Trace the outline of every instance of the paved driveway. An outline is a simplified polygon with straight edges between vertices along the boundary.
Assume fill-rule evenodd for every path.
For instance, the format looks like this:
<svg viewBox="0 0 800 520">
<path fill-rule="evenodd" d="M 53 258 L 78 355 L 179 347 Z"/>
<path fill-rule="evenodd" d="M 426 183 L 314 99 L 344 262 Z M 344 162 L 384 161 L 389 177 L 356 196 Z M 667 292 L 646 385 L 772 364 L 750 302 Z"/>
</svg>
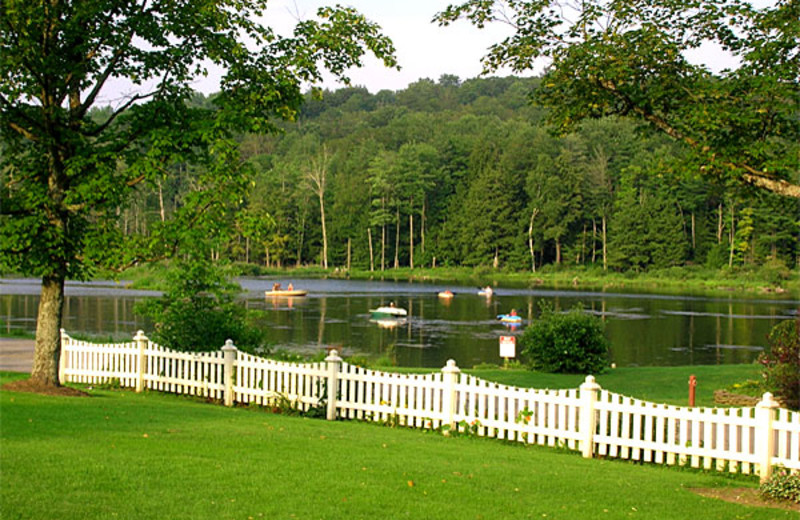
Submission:
<svg viewBox="0 0 800 520">
<path fill-rule="evenodd" d="M 30 372 L 32 368 L 35 341 L 30 339 L 6 338 L 0 338 L 0 370 L 6 371 L 25 372 Z"/>
</svg>

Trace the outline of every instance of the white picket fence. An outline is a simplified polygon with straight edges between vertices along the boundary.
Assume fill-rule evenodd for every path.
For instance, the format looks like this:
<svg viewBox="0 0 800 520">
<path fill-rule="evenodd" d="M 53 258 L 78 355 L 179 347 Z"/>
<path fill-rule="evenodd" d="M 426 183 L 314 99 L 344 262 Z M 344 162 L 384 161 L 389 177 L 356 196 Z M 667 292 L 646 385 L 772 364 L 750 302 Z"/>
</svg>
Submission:
<svg viewBox="0 0 800 520">
<path fill-rule="evenodd" d="M 754 408 L 688 408 L 641 401 L 601 389 L 590 375 L 578 389 L 546 390 L 506 386 L 461 373 L 452 359 L 440 372 L 428 374 L 398 374 L 370 370 L 343 362 L 334 350 L 323 362 L 302 364 L 278 362 L 239 352 L 230 341 L 218 352 L 202 353 L 175 352 L 152 343 L 140 330 L 133 342 L 120 344 L 95 344 L 74 340 L 63 331 L 60 364 L 60 381 L 99 384 L 117 380 L 121 386 L 205 397 L 220 400 L 230 407 L 234 403 L 270 406 L 289 405 L 305 411 L 313 407 L 324 407 L 327 419 L 356 419 L 385 422 L 409 427 L 467 431 L 480 436 L 580 450 L 584 457 L 600 456 L 756 475 L 768 479 L 774 465 L 800 472 L 800 413 L 780 408 L 768 392 Z"/>
</svg>

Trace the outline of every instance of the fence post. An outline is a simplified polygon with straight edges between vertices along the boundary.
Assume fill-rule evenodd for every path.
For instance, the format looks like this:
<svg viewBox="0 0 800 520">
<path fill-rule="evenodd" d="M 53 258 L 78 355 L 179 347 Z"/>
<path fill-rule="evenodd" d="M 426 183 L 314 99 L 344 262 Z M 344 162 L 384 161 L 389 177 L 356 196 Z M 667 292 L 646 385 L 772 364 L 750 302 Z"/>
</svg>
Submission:
<svg viewBox="0 0 800 520">
<path fill-rule="evenodd" d="M 767 392 L 763 394 L 762 399 L 756 406 L 756 436 L 755 443 L 757 459 L 760 466 L 760 479 L 762 483 L 766 481 L 770 478 L 772 471 L 772 457 L 774 450 L 774 437 L 773 430 L 774 410 L 780 406 L 773 398 L 771 393 Z"/>
<path fill-rule="evenodd" d="M 327 364 L 327 406 L 326 419 L 332 421 L 336 419 L 338 386 L 338 377 L 341 367 L 342 359 L 338 354 L 337 350 L 333 349 L 329 353 L 325 360 Z"/>
<path fill-rule="evenodd" d="M 58 371 L 58 376 L 59 384 L 63 385 L 66 381 L 65 380 L 65 361 L 66 357 L 64 351 L 64 347 L 67 341 L 68 337 L 66 333 L 64 328 L 60 328 L 60 346 L 59 350 Z"/>
<path fill-rule="evenodd" d="M 455 428 L 456 393 L 456 386 L 460 370 L 456 365 L 455 359 L 449 359 L 442 370 L 445 385 L 443 399 L 443 411 L 444 423 L 449 425 L 451 428 Z"/>
<path fill-rule="evenodd" d="M 237 356 L 238 349 L 234 345 L 232 340 L 228 339 L 225 344 L 221 349 L 224 356 L 224 384 L 225 388 L 224 393 L 224 405 L 229 407 L 233 405 L 234 399 L 234 366 Z"/>
<path fill-rule="evenodd" d="M 580 401 L 581 403 L 579 421 L 579 427 L 581 450 L 583 458 L 592 458 L 594 450 L 594 443 L 593 439 L 596 427 L 596 423 L 595 404 L 597 400 L 597 393 L 601 388 L 596 382 L 594 376 L 589 375 L 585 377 L 585 381 L 580 387 Z"/>
<path fill-rule="evenodd" d="M 140 393 L 142 392 L 145 386 L 144 377 L 146 370 L 146 358 L 145 354 L 148 341 L 147 337 L 142 330 L 139 330 L 133 339 L 137 344 L 138 349 L 137 362 L 137 375 L 135 392 Z"/>
</svg>

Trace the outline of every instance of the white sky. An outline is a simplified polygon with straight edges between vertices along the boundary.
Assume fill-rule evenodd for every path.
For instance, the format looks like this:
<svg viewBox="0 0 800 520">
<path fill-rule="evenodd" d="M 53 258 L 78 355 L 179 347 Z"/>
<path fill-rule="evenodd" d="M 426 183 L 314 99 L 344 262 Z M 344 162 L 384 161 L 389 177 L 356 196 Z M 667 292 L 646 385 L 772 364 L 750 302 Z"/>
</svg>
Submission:
<svg viewBox="0 0 800 520">
<path fill-rule="evenodd" d="M 446 28 L 430 22 L 436 14 L 457 1 L 453 0 L 273 0 L 269 2 L 265 25 L 271 26 L 279 33 L 288 35 L 298 18 L 305 19 L 313 18 L 318 8 L 322 6 L 339 4 L 355 8 L 369 20 L 381 26 L 383 33 L 392 39 L 401 70 L 389 69 L 373 58 L 366 58 L 364 68 L 350 70 L 351 85 L 362 86 L 374 93 L 382 89 L 399 90 L 421 78 L 436 80 L 443 74 L 454 74 L 463 80 L 478 76 L 482 70 L 481 59 L 491 44 L 497 42 L 511 32 L 510 28 L 496 24 L 480 30 L 462 20 Z M 342 86 L 331 79 L 324 84 L 325 88 L 335 89 Z M 217 89 L 205 84 L 196 88 L 207 93 Z M 511 71 L 501 72 L 496 75 L 508 75 Z"/>
<path fill-rule="evenodd" d="M 364 68 L 350 70 L 351 85 L 365 87 L 373 94 L 383 89 L 400 90 L 422 78 L 437 80 L 444 74 L 456 75 L 463 80 L 476 77 L 482 72 L 481 59 L 487 52 L 489 46 L 512 33 L 509 27 L 496 23 L 479 30 L 463 19 L 445 28 L 430 22 L 434 16 L 451 4 L 458 4 L 459 0 L 270 0 L 264 24 L 270 26 L 280 34 L 289 35 L 297 20 L 313 18 L 319 7 L 338 3 L 355 8 L 370 20 L 380 25 L 383 33 L 393 40 L 401 70 L 389 69 L 377 60 L 367 56 Z M 688 53 L 690 61 L 706 64 L 714 71 L 736 66 L 731 57 L 716 49 L 707 47 Z M 210 69 L 210 77 L 196 80 L 193 88 L 207 94 L 219 90 L 219 74 Z M 330 79 L 322 86 L 333 90 L 344 86 Z M 131 90 L 118 83 L 113 90 L 116 94 L 112 98 Z M 759 7 L 775 3 L 776 0 L 752 0 Z M 502 76 L 512 74 L 507 69 L 492 74 Z M 541 67 L 526 74 L 530 75 L 542 73 L 543 62 Z"/>
<path fill-rule="evenodd" d="M 319 7 L 338 3 L 355 8 L 370 20 L 380 25 L 383 33 L 393 39 L 401 71 L 388 69 L 375 59 L 366 59 L 364 67 L 350 72 L 351 85 L 363 86 L 373 93 L 383 89 L 399 90 L 422 78 L 437 80 L 444 74 L 452 74 L 464 79 L 477 77 L 482 71 L 481 59 L 492 44 L 500 41 L 514 31 L 501 23 L 489 24 L 480 30 L 463 19 L 444 28 L 430 21 L 450 4 L 460 4 L 459 0 L 270 0 L 266 23 L 279 32 L 290 31 L 296 20 L 312 18 Z M 730 56 L 709 46 L 687 53 L 690 61 L 707 64 L 714 72 L 736 65 Z M 323 87 L 334 89 L 343 86 L 330 79 Z M 752 0 L 755 5 L 773 4 L 776 0 Z M 541 73 L 545 63 L 536 69 L 525 74 L 532 75 Z M 501 76 L 510 75 L 511 70 L 501 70 L 492 74 Z"/>
</svg>

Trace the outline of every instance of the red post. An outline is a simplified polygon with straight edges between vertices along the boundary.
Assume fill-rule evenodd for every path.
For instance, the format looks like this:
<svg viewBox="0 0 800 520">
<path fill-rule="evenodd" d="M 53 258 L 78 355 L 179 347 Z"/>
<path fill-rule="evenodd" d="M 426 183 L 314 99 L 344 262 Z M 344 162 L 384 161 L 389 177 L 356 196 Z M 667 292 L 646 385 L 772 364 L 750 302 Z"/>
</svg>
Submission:
<svg viewBox="0 0 800 520">
<path fill-rule="evenodd" d="M 697 381 L 695 375 L 690 375 L 689 382 L 688 381 L 689 387 L 689 406 L 694 408 L 695 404 L 695 400 Z"/>
</svg>

